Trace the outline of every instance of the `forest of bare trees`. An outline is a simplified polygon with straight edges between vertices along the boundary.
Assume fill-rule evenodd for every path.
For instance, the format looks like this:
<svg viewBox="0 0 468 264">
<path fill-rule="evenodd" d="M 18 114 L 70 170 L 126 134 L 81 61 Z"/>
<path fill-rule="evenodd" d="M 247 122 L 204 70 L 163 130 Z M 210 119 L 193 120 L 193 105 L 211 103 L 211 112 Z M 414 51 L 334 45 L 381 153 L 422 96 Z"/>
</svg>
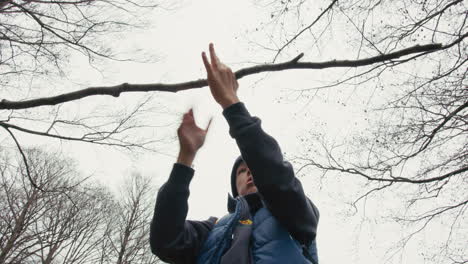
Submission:
<svg viewBox="0 0 468 264">
<path fill-rule="evenodd" d="M 433 242 L 425 260 L 434 263 L 463 263 L 467 262 L 466 241 L 466 212 L 468 201 L 467 80 L 467 5 L 463 0 L 420 0 L 386 1 L 379 0 L 323 1 L 286 0 L 282 1 L 252 1 L 271 14 L 269 18 L 247 31 L 251 44 L 268 57 L 257 58 L 262 64 L 236 69 L 236 78 L 278 71 L 297 70 L 328 73 L 329 79 L 318 85 L 310 84 L 292 91 L 298 103 L 306 104 L 322 99 L 329 91 L 341 92 L 347 95 L 333 100 L 360 108 L 365 115 L 360 132 L 338 138 L 328 138 L 326 133 L 317 133 L 314 126 L 300 135 L 304 148 L 302 153 L 289 153 L 300 173 L 320 171 L 322 177 L 351 178 L 362 184 L 351 203 L 358 211 L 363 209 L 368 199 L 387 196 L 396 197 L 400 211 L 394 212 L 388 217 L 404 226 L 406 232 L 396 248 L 401 252 L 409 240 L 441 226 L 444 237 Z M 135 92 L 166 93 L 206 87 L 206 80 L 181 81 L 174 83 L 130 84 L 58 89 L 46 84 L 66 76 L 69 59 L 75 56 L 83 56 L 97 69 L 102 60 L 119 62 L 138 59 L 138 55 L 128 56 L 107 40 L 117 38 L 128 29 L 140 27 L 145 23 L 142 16 L 159 7 L 155 2 L 101 0 L 67 1 L 25 1 L 3 0 L 0 4 L 0 126 L 10 147 L 8 151 L 1 149 L 1 180 L 0 263 L 155 263 L 145 244 L 152 194 L 149 182 L 134 174 L 123 189 L 123 197 L 113 197 L 106 188 L 79 181 L 72 164 L 50 153 L 25 147 L 16 135 L 25 133 L 38 138 L 51 138 L 61 141 L 76 141 L 141 151 L 157 151 L 160 138 L 134 136 L 148 127 L 148 114 L 156 108 L 150 95 L 126 108 L 92 110 L 81 115 L 67 114 L 75 102 L 85 104 L 98 96 L 124 97 Z M 323 60 L 315 60 L 340 45 L 347 47 L 335 56 L 325 56 Z M 27 86 L 33 79 L 45 84 L 38 90 Z"/>
<path fill-rule="evenodd" d="M 154 194 L 154 189 L 148 179 L 136 174 L 129 176 L 127 181 L 121 188 L 120 196 L 112 195 L 109 189 L 99 184 L 89 182 L 81 184 L 77 179 L 82 179 L 70 160 L 36 149 L 28 149 L 26 152 L 32 176 L 38 186 L 48 191 L 42 191 L 32 186 L 27 179 L 24 164 L 20 156 L 1 151 L 1 186 L 0 263 L 157 263 L 157 258 L 151 253 L 148 242 L 149 223 L 151 219 Z"/>
<path fill-rule="evenodd" d="M 52 85 L 61 79 L 65 79 L 74 70 L 70 66 L 70 61 L 76 57 L 84 58 L 93 68 L 98 69 L 103 62 L 117 62 L 135 60 L 140 60 L 142 56 L 135 52 L 130 54 L 124 53 L 121 48 L 108 39 L 121 38 L 123 33 L 144 27 L 146 14 L 158 7 L 158 3 L 153 1 L 140 1 L 86 0 L 84 1 L 1 1 L 0 6 L 0 81 L 2 96 L 2 101 L 8 98 L 14 98 L 21 101 L 28 97 L 31 91 L 37 95 L 48 95 L 54 91 L 67 90 L 68 87 L 59 88 Z M 43 109 L 36 109 L 32 112 L 28 111 L 2 111 L 0 125 L 4 129 L 35 135 L 41 138 L 46 137 L 62 140 L 86 142 L 121 147 L 144 147 L 150 141 L 130 139 L 128 137 L 138 125 L 136 121 L 144 110 L 147 102 L 143 101 L 131 109 L 123 109 L 119 112 L 100 109 L 91 111 L 86 117 L 69 115 L 69 108 L 61 106 L 43 111 Z M 48 87 L 32 88 L 31 83 L 46 83 Z"/>
</svg>

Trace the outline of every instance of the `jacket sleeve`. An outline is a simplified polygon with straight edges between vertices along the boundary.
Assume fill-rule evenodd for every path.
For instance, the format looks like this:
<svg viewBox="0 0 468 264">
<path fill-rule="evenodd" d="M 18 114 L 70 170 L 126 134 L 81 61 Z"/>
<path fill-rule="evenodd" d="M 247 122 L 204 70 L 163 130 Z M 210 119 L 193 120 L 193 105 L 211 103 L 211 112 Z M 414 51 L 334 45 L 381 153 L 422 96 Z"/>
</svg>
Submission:
<svg viewBox="0 0 468 264">
<path fill-rule="evenodd" d="M 254 182 L 266 205 L 271 212 L 287 229 L 292 236 L 302 244 L 309 245 L 314 240 L 316 236 L 319 213 L 317 207 L 305 196 L 301 182 L 296 178 L 291 164 L 283 159 L 282 153 L 277 141 L 262 130 L 260 119 L 251 116 L 245 107 L 243 103 L 237 103 L 225 109 L 223 113 L 230 127 L 230 134 L 236 141 L 242 156 L 252 173 Z"/>
<path fill-rule="evenodd" d="M 150 244 L 152 252 L 162 260 L 169 263 L 195 263 L 198 253 L 212 228 L 217 218 L 212 217 L 204 221 L 194 221 L 186 220 L 188 209 L 189 185 L 194 173 L 193 169 L 184 165 L 175 163 L 168 180 L 160 189 L 158 193 L 152 222 L 150 228 Z"/>
</svg>

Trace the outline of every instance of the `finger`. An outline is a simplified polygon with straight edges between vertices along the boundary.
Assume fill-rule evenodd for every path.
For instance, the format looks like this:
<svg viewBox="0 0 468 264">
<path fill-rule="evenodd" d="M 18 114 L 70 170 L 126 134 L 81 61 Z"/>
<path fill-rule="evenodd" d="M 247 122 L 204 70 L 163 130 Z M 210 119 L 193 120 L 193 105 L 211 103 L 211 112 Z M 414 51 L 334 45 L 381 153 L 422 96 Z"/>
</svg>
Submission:
<svg viewBox="0 0 468 264">
<path fill-rule="evenodd" d="M 208 131 L 211 125 L 213 118 L 214 117 L 211 117 L 205 130 L 205 132 L 209 132 Z"/>
<path fill-rule="evenodd" d="M 193 120 L 193 112 L 191 107 L 188 111 L 183 114 L 183 122 L 187 122 L 191 120 Z"/>
<path fill-rule="evenodd" d="M 221 62 L 218 62 L 218 67 L 219 71 L 220 71 L 224 72 L 229 73 L 230 69 L 228 66 Z"/>
<path fill-rule="evenodd" d="M 192 121 L 190 122 L 194 122 L 194 119 L 193 108 L 190 108 L 188 112 L 187 113 L 187 120 Z"/>
<path fill-rule="evenodd" d="M 211 59 L 211 64 L 212 64 L 214 68 L 218 68 L 220 66 L 220 62 L 216 54 L 213 43 L 210 43 L 209 48 Z"/>
<path fill-rule="evenodd" d="M 184 123 L 188 121 L 189 119 L 188 115 L 186 112 L 183 116 L 182 121 Z"/>
<path fill-rule="evenodd" d="M 211 75 L 212 73 L 212 69 L 205 52 L 202 52 L 202 57 L 204 65 L 208 75 Z"/>
</svg>

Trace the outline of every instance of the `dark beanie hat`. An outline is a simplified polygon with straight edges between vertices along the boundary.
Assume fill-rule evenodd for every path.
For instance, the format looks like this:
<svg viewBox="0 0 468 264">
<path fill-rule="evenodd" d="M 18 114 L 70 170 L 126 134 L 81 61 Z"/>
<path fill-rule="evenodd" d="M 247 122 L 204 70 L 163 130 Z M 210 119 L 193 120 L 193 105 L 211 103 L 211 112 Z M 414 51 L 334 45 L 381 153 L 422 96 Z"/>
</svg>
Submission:
<svg viewBox="0 0 468 264">
<path fill-rule="evenodd" d="M 234 198 L 238 196 L 238 193 L 236 185 L 237 169 L 244 160 L 243 160 L 242 156 L 240 156 L 235 160 L 231 173 L 231 188 L 232 194 Z"/>
</svg>

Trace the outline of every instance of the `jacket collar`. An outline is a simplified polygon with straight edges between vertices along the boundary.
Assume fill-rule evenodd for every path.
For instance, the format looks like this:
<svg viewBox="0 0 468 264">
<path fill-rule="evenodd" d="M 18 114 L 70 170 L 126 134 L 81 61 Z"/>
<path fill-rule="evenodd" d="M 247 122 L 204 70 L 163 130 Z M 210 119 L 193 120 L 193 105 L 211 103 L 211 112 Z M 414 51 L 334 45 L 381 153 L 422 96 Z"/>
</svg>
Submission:
<svg viewBox="0 0 468 264">
<path fill-rule="evenodd" d="M 257 192 L 255 193 L 254 193 L 243 196 L 243 198 L 245 198 L 248 203 L 249 207 L 253 210 L 252 215 L 255 212 L 264 205 L 264 203 L 261 194 Z M 230 194 L 228 192 L 228 197 L 227 208 L 229 213 L 234 213 L 236 208 L 237 202 L 239 198 L 235 198 Z"/>
<path fill-rule="evenodd" d="M 229 213 L 234 213 L 234 212 L 236 208 L 237 200 L 230 194 L 228 194 L 228 199 L 227 208 Z"/>
</svg>

